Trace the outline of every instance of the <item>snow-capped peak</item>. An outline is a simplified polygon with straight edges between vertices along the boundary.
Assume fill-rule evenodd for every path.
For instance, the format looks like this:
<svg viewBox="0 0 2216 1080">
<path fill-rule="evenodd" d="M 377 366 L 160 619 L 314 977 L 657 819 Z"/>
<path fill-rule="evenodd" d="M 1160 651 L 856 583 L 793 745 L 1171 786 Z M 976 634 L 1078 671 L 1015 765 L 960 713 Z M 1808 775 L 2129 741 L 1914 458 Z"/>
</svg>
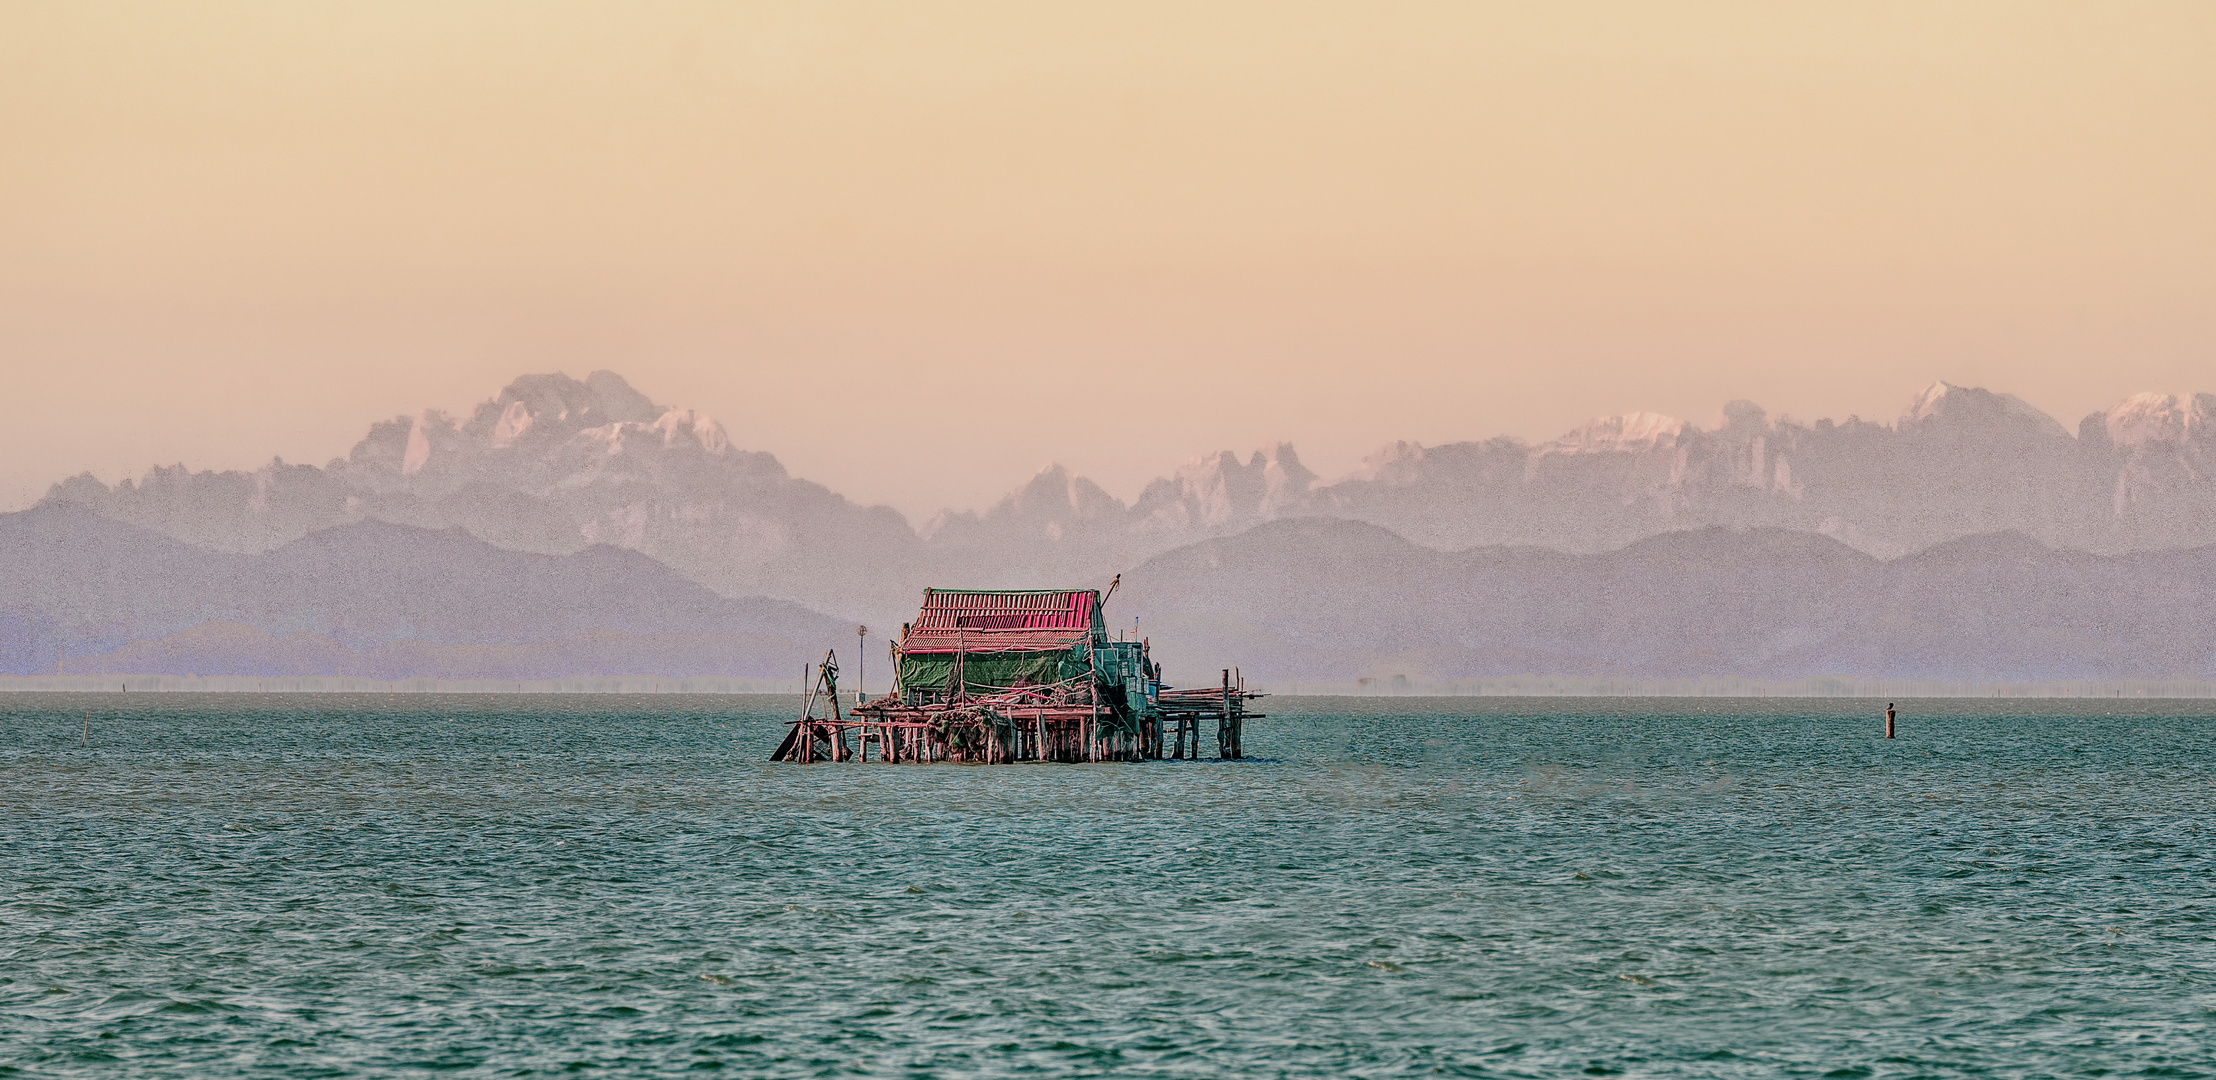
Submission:
<svg viewBox="0 0 2216 1080">
<path fill-rule="evenodd" d="M 431 452 L 430 444 L 425 431 L 424 416 L 417 416 L 408 433 L 401 469 L 403 476 L 412 476 L 420 472 L 427 463 Z"/>
<path fill-rule="evenodd" d="M 1366 456 L 1341 482 L 1372 482 L 1392 486 L 1404 486 L 1415 482 L 1420 475 L 1426 451 L 1420 443 L 1402 440 L 1387 445 Z"/>
<path fill-rule="evenodd" d="M 1936 382 L 1919 394 L 1896 426 L 1903 431 L 1927 425 L 1965 425 L 2006 427 L 2048 438 L 2069 438 L 2069 432 L 2059 421 L 2012 394 L 1998 393 L 1978 387 L 1965 387 L 1941 381 Z"/>
<path fill-rule="evenodd" d="M 521 400 L 515 400 L 503 411 L 492 432 L 491 445 L 496 449 L 508 447 L 530 428 L 534 418 L 526 403 Z"/>
<path fill-rule="evenodd" d="M 1542 450 L 1562 454 L 1581 454 L 1637 452 L 1674 448 L 1689 428 L 1685 421 L 1664 414 L 1649 412 L 1636 412 L 1620 416 L 1598 418 L 1564 435 Z"/>
<path fill-rule="evenodd" d="M 2119 446 L 2180 443 L 2189 439 L 2205 437 L 2216 412 L 2216 395 L 2198 394 L 2189 399 L 2152 392 L 2143 392 L 2128 397 L 2105 412 L 2104 423 L 2111 441 Z"/>
<path fill-rule="evenodd" d="M 710 417 L 692 410 L 671 408 L 664 412 L 650 427 L 661 434 L 662 442 L 665 447 L 673 446 L 682 435 L 688 434 L 702 449 L 711 454 L 721 454 L 729 447 L 728 437 L 720 425 Z"/>
</svg>

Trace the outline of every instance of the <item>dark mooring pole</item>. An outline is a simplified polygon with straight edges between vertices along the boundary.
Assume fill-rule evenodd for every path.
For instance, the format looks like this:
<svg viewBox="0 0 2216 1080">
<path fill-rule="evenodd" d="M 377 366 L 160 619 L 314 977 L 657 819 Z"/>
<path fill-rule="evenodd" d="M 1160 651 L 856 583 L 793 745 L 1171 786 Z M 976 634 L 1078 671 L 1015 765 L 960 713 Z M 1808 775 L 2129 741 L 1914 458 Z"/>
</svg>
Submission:
<svg viewBox="0 0 2216 1080">
<path fill-rule="evenodd" d="M 1246 695 L 1244 685 L 1243 673 L 1234 667 L 1233 672 L 1235 693 L 1233 698 L 1234 706 L 1233 739 L 1234 758 L 1243 760 L 1243 730 Z"/>
<path fill-rule="evenodd" d="M 1227 759 L 1236 757 L 1232 734 L 1234 721 L 1232 705 L 1230 670 L 1225 668 L 1222 673 L 1222 712 L 1219 724 L 1219 759 Z"/>
<path fill-rule="evenodd" d="M 1896 714 L 1894 703 L 1889 702 L 1885 714 L 1885 738 L 1890 740 L 1895 738 L 1895 730 Z"/>
</svg>

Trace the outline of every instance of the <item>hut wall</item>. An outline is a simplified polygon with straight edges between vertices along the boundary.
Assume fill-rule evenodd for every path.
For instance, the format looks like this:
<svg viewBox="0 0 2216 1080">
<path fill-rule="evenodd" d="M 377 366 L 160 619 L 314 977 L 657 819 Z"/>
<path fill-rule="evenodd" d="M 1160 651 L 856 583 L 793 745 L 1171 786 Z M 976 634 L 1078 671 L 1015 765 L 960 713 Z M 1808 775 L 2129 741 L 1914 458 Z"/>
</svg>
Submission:
<svg viewBox="0 0 2216 1080">
<path fill-rule="evenodd" d="M 963 682 L 967 693 L 985 694 L 1017 686 L 1051 684 L 1082 676 L 1090 668 L 1083 647 L 1074 650 L 1050 652 L 970 652 L 962 656 Z M 955 658 L 952 654 L 908 654 L 899 657 L 899 684 L 904 690 L 940 694 L 948 687 Z"/>
</svg>

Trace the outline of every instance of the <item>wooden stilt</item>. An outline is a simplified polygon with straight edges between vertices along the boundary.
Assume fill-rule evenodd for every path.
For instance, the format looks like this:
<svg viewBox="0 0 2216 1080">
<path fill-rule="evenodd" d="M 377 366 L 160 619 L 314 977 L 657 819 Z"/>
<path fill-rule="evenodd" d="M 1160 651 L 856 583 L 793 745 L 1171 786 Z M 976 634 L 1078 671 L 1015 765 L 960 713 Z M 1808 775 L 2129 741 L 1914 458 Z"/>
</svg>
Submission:
<svg viewBox="0 0 2216 1080">
<path fill-rule="evenodd" d="M 1232 708 L 1230 678 L 1230 669 L 1222 669 L 1222 711 L 1219 717 L 1218 741 L 1219 747 L 1219 759 L 1230 759 L 1234 756 L 1231 739 Z"/>
</svg>

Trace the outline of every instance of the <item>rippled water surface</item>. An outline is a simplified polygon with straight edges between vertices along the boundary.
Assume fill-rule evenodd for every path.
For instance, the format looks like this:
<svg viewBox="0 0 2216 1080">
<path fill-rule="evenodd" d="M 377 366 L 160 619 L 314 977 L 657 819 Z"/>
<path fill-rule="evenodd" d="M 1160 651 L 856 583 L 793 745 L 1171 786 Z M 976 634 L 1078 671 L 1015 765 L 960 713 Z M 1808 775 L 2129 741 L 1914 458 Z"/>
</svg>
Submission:
<svg viewBox="0 0 2216 1080">
<path fill-rule="evenodd" d="M 30 1076 L 650 1075 L 819 1076 L 1699 1076 L 2216 1075 L 2215 702 L 1909 702 L 1889 744 L 1871 702 L 1607 699 L 1427 700 L 1276 699 L 1246 739 L 1261 761 L 988 767 L 766 764 L 790 702 L 755 698 L 132 696 L 0 697 L 0 1074 Z"/>
</svg>

